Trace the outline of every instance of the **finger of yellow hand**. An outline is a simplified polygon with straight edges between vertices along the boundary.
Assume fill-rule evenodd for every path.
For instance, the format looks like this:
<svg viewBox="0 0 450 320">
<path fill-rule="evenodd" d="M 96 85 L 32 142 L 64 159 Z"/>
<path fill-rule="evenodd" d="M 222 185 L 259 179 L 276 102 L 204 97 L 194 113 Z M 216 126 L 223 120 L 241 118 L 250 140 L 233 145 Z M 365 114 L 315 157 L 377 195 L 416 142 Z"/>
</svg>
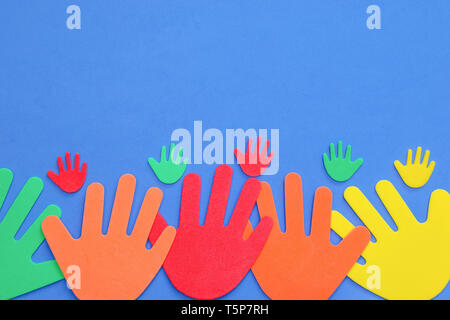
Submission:
<svg viewBox="0 0 450 320">
<path fill-rule="evenodd" d="M 412 149 L 409 149 L 408 152 L 406 165 L 411 165 L 412 163 Z"/>
<path fill-rule="evenodd" d="M 418 147 L 416 153 L 415 157 L 414 164 L 418 165 L 420 164 L 422 149 L 421 147 Z"/>
<path fill-rule="evenodd" d="M 392 184 L 389 181 L 383 180 L 377 183 L 376 187 L 376 191 L 384 205 L 398 227 L 399 228 L 407 227 L 412 225 L 417 222 L 412 213 L 398 192 Z"/>
<path fill-rule="evenodd" d="M 392 231 L 387 223 L 383 219 L 369 201 L 364 195 L 357 187 L 351 186 L 346 189 L 344 193 L 344 197 L 354 211 L 367 227 L 378 241 L 382 240 L 386 236 Z"/>
<path fill-rule="evenodd" d="M 431 161 L 428 167 L 427 168 L 427 181 L 433 172 L 435 167 L 436 162 L 435 164 L 435 161 Z"/>
<path fill-rule="evenodd" d="M 426 167 L 428 164 L 430 156 L 430 150 L 426 150 L 424 156 L 422 163 L 422 165 Z"/>
<path fill-rule="evenodd" d="M 428 216 L 427 222 L 431 223 L 437 227 L 442 228 L 442 230 L 446 230 L 445 232 L 450 235 L 449 229 L 446 229 L 445 226 L 450 226 L 450 194 L 446 191 L 442 189 L 436 189 L 431 195 L 429 203 Z"/>
<path fill-rule="evenodd" d="M 368 290 L 377 294 L 379 294 L 379 290 L 381 289 L 381 275 L 380 268 L 375 265 L 371 265 L 367 263 L 363 265 L 358 263 L 355 263 L 352 268 L 348 273 L 348 277 L 361 286 Z"/>
</svg>

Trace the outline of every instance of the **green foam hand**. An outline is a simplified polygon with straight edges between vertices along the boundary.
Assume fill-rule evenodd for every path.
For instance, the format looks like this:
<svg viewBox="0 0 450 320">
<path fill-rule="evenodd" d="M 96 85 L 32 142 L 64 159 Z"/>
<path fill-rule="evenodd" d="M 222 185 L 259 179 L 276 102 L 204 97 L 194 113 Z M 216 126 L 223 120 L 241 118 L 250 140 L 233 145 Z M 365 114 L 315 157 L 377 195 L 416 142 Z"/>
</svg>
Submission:
<svg viewBox="0 0 450 320">
<path fill-rule="evenodd" d="M 38 263 L 32 262 L 32 256 L 40 246 L 45 239 L 41 229 L 41 222 L 49 215 L 61 216 L 60 208 L 54 205 L 49 205 L 32 224 L 31 226 L 19 240 L 14 239 L 16 234 L 37 200 L 43 189 L 43 183 L 41 179 L 32 176 L 26 183 L 0 223 L 0 300 L 10 299 L 46 286 L 64 278 L 60 269 L 54 260 Z M 9 190 L 13 179 L 13 173 L 7 169 L 0 169 L 0 208 L 1 208 Z"/>
<path fill-rule="evenodd" d="M 347 145 L 345 159 L 343 156 L 343 150 L 342 141 L 338 141 L 338 154 L 336 158 L 336 154 L 335 147 L 333 143 L 330 144 L 330 159 L 326 153 L 323 154 L 323 160 L 325 168 L 329 176 L 334 180 L 340 182 L 346 181 L 350 179 L 356 171 L 360 168 L 363 163 L 363 159 L 359 158 L 354 161 L 351 161 L 351 145 Z"/>
<path fill-rule="evenodd" d="M 174 145 L 172 142 L 170 149 L 170 153 L 168 161 L 167 159 L 166 152 L 166 148 L 164 145 L 161 149 L 161 158 L 159 163 L 153 158 L 149 158 L 148 162 L 154 172 L 159 180 L 163 183 L 168 184 L 172 184 L 178 181 L 183 175 L 186 169 L 187 163 L 187 158 L 182 161 L 183 149 L 184 148 L 180 148 L 179 152 L 175 161 L 173 160 L 174 150 Z"/>
</svg>

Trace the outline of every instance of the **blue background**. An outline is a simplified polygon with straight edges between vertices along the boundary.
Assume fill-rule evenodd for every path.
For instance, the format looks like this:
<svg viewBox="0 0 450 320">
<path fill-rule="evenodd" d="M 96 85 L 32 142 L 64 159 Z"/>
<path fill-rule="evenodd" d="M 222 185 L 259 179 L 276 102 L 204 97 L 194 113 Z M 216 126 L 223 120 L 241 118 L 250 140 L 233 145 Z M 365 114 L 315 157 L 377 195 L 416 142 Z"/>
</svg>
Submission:
<svg viewBox="0 0 450 320">
<path fill-rule="evenodd" d="M 40 176 L 45 182 L 44 192 L 17 236 L 22 234 L 47 204 L 54 203 L 62 208 L 64 222 L 75 237 L 80 234 L 86 185 L 95 181 L 103 183 L 106 190 L 104 227 L 106 231 L 118 177 L 127 172 L 137 176 L 137 188 L 130 227 L 134 222 L 146 189 L 156 185 L 164 190 L 164 198 L 161 209 L 170 224 L 177 226 L 181 181 L 168 187 L 159 182 L 147 163 L 148 156 L 159 157 L 160 147 L 169 144 L 171 132 L 179 127 L 193 130 L 193 120 L 202 120 L 204 129 L 211 128 L 275 128 L 280 130 L 280 169 L 277 175 L 261 178 L 271 183 L 283 225 L 283 177 L 291 171 L 299 172 L 304 182 L 305 212 L 311 212 L 314 190 L 321 185 L 329 186 L 334 192 L 334 207 L 358 224 L 357 217 L 343 199 L 343 190 L 352 183 L 360 188 L 393 226 L 374 189 L 377 180 L 386 179 L 392 181 L 420 221 L 425 221 L 430 192 L 437 188 L 449 189 L 449 118 L 450 43 L 448 39 L 450 2 L 446 0 L 387 1 L 377 0 L 267 1 L 254 0 L 202 1 L 130 0 L 22 1 L 2 0 L 0 8 L 0 166 L 12 169 L 15 174 L 12 189 L 0 214 L 0 219 L 29 176 Z M 406 150 L 420 145 L 431 150 L 437 165 L 428 185 L 416 191 L 405 186 L 393 167 L 393 160 L 406 160 Z M 353 157 L 363 157 L 366 161 L 349 183 L 335 183 L 326 175 L 321 159 L 330 142 L 340 140 L 353 145 Z M 79 152 L 88 165 L 88 180 L 80 192 L 70 195 L 64 193 L 46 177 L 47 170 L 57 170 L 56 157 L 68 151 Z M 185 299 L 184 295 L 176 291 L 162 269 L 140 298 L 147 299 Z M 267 299 L 250 272 L 238 287 L 223 298 L 228 299 Z M 72 292 L 61 282 L 25 295 L 21 299 L 74 299 Z M 346 278 L 331 298 L 336 299 L 375 299 L 379 298 Z M 202 178 L 202 220 L 205 214 L 215 166 L 190 165 L 186 172 L 198 172 Z M 233 165 L 234 177 L 227 216 L 228 220 L 246 177 L 237 165 Z M 82 13 L 82 30 L 66 29 L 66 7 L 71 4 L 80 5 Z M 382 30 L 368 30 L 366 8 L 375 2 L 382 9 Z M 36 262 L 53 257 L 45 243 L 34 256 Z M 437 298 L 450 299 L 448 286 Z M 258 221 L 256 208 L 251 220 Z"/>
</svg>

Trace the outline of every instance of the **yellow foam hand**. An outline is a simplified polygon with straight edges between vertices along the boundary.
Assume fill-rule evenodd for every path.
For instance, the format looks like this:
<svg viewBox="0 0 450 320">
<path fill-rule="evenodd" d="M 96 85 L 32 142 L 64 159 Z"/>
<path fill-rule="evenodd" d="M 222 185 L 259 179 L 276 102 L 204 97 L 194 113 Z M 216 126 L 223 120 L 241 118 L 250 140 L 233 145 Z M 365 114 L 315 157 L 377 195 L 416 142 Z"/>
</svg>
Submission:
<svg viewBox="0 0 450 320">
<path fill-rule="evenodd" d="M 388 181 L 383 180 L 376 185 L 376 191 L 384 205 L 398 227 L 398 231 L 393 231 L 359 189 L 353 186 L 346 189 L 343 196 L 355 212 L 376 238 L 376 243 L 370 242 L 361 256 L 367 261 L 364 265 L 358 263 L 354 265 L 348 275 L 352 280 L 368 290 L 386 299 L 431 299 L 441 292 L 449 282 L 450 270 L 450 194 L 444 190 L 439 189 L 434 191 L 430 198 L 427 221 L 423 223 L 418 222 L 393 185 Z M 333 211 L 331 227 L 342 239 L 355 227 L 337 211 Z"/>
<path fill-rule="evenodd" d="M 407 161 L 404 166 L 400 161 L 396 160 L 394 163 L 395 167 L 405 184 L 413 188 L 418 188 L 424 186 L 428 181 L 433 171 L 436 163 L 432 160 L 428 166 L 430 154 L 430 150 L 426 150 L 422 163 L 420 162 L 422 149 L 421 147 L 418 147 L 416 153 L 414 163 L 412 161 L 412 151 L 410 148 L 408 151 Z"/>
</svg>

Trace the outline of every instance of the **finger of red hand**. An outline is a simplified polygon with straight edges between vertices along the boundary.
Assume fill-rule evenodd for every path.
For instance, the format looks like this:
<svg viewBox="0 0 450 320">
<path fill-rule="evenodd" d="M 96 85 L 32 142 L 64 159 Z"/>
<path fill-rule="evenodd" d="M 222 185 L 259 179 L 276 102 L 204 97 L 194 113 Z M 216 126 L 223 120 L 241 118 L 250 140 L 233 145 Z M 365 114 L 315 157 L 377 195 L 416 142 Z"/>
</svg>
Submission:
<svg viewBox="0 0 450 320">
<path fill-rule="evenodd" d="M 314 200 L 312 221 L 311 232 L 311 237 L 321 242 L 329 242 L 330 238 L 331 213 L 332 207 L 332 194 L 331 190 L 326 187 L 319 187 L 316 191 Z"/>
<path fill-rule="evenodd" d="M 66 152 L 66 160 L 67 170 L 71 170 L 72 169 L 71 165 L 71 161 L 70 152 Z"/>
<path fill-rule="evenodd" d="M 47 174 L 47 175 L 54 183 L 58 185 L 59 181 L 59 175 L 52 171 L 48 171 Z"/>
<path fill-rule="evenodd" d="M 229 227 L 238 232 L 242 233 L 243 230 L 248 221 L 261 189 L 261 184 L 259 180 L 252 178 L 247 180 L 242 190 L 236 205 L 229 224 Z"/>
<path fill-rule="evenodd" d="M 181 202 L 180 211 L 180 219 L 179 226 L 194 225 L 198 225 L 199 223 L 200 200 L 201 192 L 201 179 L 199 175 L 192 173 L 186 176 L 183 181 L 183 185 Z"/>
<path fill-rule="evenodd" d="M 228 199 L 231 185 L 232 175 L 233 171 L 231 167 L 227 165 L 220 165 L 216 170 L 209 202 L 205 225 L 223 225 L 224 216 L 225 216 Z"/>
<path fill-rule="evenodd" d="M 269 217 L 263 217 L 260 222 L 248 239 L 247 242 L 247 255 L 255 262 L 264 247 L 264 246 L 269 236 L 273 226 L 273 220 Z"/>
<path fill-rule="evenodd" d="M 60 173 L 65 171 L 65 169 L 63 161 L 61 157 L 59 157 L 57 158 L 58 164 L 58 168 Z"/>
<path fill-rule="evenodd" d="M 76 153 L 75 155 L 74 170 L 78 171 L 79 169 L 80 160 L 80 156 L 79 153 Z"/>
<path fill-rule="evenodd" d="M 81 175 L 83 178 L 83 183 L 85 178 L 86 178 L 87 172 L 87 163 L 83 163 L 81 170 Z"/>
<path fill-rule="evenodd" d="M 154 245 L 163 231 L 165 230 L 168 225 L 164 218 L 163 217 L 160 212 L 158 212 L 153 223 L 149 236 L 149 239 L 152 245 Z"/>
<path fill-rule="evenodd" d="M 234 151 L 237 161 L 238 164 L 244 164 L 245 162 L 245 154 L 241 152 L 237 147 Z"/>
</svg>

